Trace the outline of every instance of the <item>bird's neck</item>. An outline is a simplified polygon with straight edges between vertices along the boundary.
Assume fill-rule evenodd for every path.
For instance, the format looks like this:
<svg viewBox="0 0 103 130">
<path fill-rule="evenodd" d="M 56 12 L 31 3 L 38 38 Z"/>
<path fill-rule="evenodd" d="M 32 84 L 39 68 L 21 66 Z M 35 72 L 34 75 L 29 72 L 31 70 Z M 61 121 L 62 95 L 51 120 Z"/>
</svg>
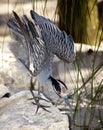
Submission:
<svg viewBox="0 0 103 130">
<path fill-rule="evenodd" d="M 48 69 L 43 69 L 37 76 L 38 82 L 39 82 L 43 85 L 48 79 L 50 76 L 52 72 Z"/>
</svg>

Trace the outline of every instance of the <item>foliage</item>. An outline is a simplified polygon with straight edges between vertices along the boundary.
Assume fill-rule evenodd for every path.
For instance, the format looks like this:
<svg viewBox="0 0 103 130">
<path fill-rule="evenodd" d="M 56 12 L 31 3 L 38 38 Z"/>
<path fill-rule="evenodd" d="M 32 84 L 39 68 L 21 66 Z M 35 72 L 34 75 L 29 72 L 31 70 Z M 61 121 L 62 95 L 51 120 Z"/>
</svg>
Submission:
<svg viewBox="0 0 103 130">
<path fill-rule="evenodd" d="M 87 30 L 86 32 L 87 26 L 87 22 L 86 18 L 88 11 L 88 0 L 82 1 L 84 0 L 67 0 L 61 1 L 63 0 L 58 0 L 57 6 L 59 18 L 59 26 L 62 30 L 66 30 L 67 33 L 70 34 L 68 33 L 72 34 L 75 40 L 75 42 L 84 42 L 88 41 L 86 40 L 87 36 Z"/>
</svg>

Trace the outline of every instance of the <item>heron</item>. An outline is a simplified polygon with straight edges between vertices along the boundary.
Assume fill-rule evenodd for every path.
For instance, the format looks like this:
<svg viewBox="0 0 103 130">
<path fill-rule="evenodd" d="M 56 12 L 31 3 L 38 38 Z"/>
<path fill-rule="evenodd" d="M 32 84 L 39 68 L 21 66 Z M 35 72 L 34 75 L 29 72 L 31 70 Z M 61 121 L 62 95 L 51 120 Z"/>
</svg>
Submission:
<svg viewBox="0 0 103 130">
<path fill-rule="evenodd" d="M 8 22 L 7 24 L 10 29 L 15 41 L 20 43 L 23 47 L 25 50 L 27 57 L 27 59 L 26 60 L 20 57 L 16 57 L 24 66 L 28 71 L 31 76 L 36 77 L 38 81 L 40 84 L 41 85 L 49 87 L 51 85 L 53 88 L 56 94 L 65 101 L 65 102 L 70 108 L 70 105 L 68 97 L 68 88 L 64 82 L 53 77 L 52 72 L 53 67 L 52 69 L 53 58 L 55 55 L 61 60 L 67 63 L 69 63 L 74 62 L 76 55 L 76 51 L 74 43 L 74 41 L 71 35 L 67 35 L 65 31 L 60 30 L 57 25 L 54 24 L 51 20 L 44 17 L 32 10 L 30 10 L 31 18 L 29 18 L 24 14 L 23 16 L 19 17 L 17 13 L 14 10 L 13 12 L 13 16 L 9 18 Z M 37 105 L 37 112 L 40 107 L 48 111 L 45 107 L 46 106 L 41 105 L 34 94 L 33 93 L 32 89 L 31 92 L 35 101 Z M 32 65 L 33 69 L 33 70 L 30 69 L 30 65 Z"/>
</svg>

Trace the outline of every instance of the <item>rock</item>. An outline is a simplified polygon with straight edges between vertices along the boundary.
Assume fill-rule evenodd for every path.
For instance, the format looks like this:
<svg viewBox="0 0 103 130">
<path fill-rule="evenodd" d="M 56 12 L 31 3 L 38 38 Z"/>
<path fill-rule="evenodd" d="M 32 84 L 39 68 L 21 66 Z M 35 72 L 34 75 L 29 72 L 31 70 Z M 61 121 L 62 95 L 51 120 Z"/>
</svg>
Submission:
<svg viewBox="0 0 103 130">
<path fill-rule="evenodd" d="M 4 98 L 1 100 L 0 101 L 0 130 L 69 130 L 69 128 L 68 117 L 65 115 L 60 113 L 60 111 L 54 106 L 49 102 L 43 101 L 45 100 L 40 101 L 41 104 L 48 106 L 51 106 L 47 109 L 51 112 L 50 113 L 45 111 L 44 110 L 40 108 L 37 114 L 35 113 L 37 106 L 32 104 L 33 100 L 27 100 L 31 98 L 31 95 L 29 91 L 22 91 L 13 95 L 9 98 Z M 35 96 L 37 94 L 36 90 L 35 92 Z M 41 96 L 44 98 L 45 98 L 43 95 Z"/>
</svg>

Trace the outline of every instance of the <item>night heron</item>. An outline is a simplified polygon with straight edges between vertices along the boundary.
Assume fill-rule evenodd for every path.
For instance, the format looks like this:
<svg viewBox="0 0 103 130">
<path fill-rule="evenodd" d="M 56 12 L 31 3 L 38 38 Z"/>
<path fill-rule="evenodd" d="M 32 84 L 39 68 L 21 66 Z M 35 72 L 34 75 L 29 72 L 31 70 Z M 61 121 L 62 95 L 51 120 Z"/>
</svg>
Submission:
<svg viewBox="0 0 103 130">
<path fill-rule="evenodd" d="M 20 57 L 16 57 L 25 67 L 29 72 L 31 76 L 36 76 L 40 85 L 47 86 L 52 85 L 56 93 L 59 97 L 63 98 L 66 103 L 66 104 L 70 106 L 68 99 L 68 89 L 64 82 L 60 80 L 55 79 L 52 75 L 52 69 L 51 65 L 52 65 L 53 56 L 55 55 L 61 59 L 62 60 L 68 63 L 73 62 L 75 59 L 76 54 L 75 50 L 74 43 L 73 39 L 71 35 L 67 35 L 65 31 L 61 31 L 53 22 L 48 19 L 47 19 L 42 16 L 38 15 L 35 11 L 31 10 L 30 12 L 32 19 L 30 19 L 25 15 L 24 15 L 20 18 L 13 10 L 13 17 L 10 18 L 8 22 L 8 26 L 10 29 L 14 37 L 15 41 L 19 41 L 19 43 L 25 48 L 28 58 L 26 62 L 25 59 L 24 59 Z M 37 108 L 42 107 L 40 108 L 46 109 L 41 105 L 40 105 L 35 96 L 34 96 L 32 91 L 31 91 L 35 101 L 36 102 L 38 107 Z M 33 71 L 31 71 L 30 66 L 31 63 L 33 66 Z"/>
</svg>

